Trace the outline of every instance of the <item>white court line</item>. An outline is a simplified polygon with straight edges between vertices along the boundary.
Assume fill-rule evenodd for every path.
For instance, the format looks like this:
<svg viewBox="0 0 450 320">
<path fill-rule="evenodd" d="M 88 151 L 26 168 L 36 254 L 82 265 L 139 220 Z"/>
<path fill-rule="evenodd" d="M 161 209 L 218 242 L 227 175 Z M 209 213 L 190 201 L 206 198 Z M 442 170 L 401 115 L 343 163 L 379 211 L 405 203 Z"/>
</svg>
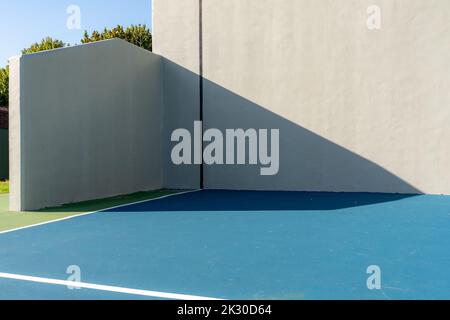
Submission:
<svg viewBox="0 0 450 320">
<path fill-rule="evenodd" d="M 119 208 L 124 207 L 130 206 L 142 203 L 154 201 L 163 199 L 175 196 L 186 194 L 202 191 L 203 190 L 194 190 L 192 191 L 188 191 L 167 195 L 152 199 L 143 200 L 131 203 L 116 206 L 95 211 L 84 213 L 63 218 L 49 221 L 18 228 L 2 231 L 1 230 L 0 235 L 10 233 L 17 231 L 31 228 L 59 222 L 75 218 L 102 212 Z"/>
<path fill-rule="evenodd" d="M 58 285 L 69 287 L 73 287 L 89 289 L 95 290 L 134 295 L 150 297 L 157 298 L 177 300 L 194 300 L 198 301 L 205 300 L 223 300 L 221 299 L 191 295 L 180 294 L 143 290 L 120 287 L 87 283 L 44 278 L 13 274 L 5 273 L 0 273 L 0 278 L 16 280 L 39 283 Z"/>
</svg>

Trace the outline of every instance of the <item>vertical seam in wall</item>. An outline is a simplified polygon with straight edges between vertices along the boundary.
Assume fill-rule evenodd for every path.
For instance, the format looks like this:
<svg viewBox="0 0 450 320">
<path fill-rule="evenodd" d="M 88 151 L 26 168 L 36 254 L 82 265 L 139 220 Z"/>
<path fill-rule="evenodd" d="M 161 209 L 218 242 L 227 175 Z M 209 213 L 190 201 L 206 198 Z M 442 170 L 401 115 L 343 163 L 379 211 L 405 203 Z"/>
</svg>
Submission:
<svg viewBox="0 0 450 320">
<path fill-rule="evenodd" d="M 165 160 L 167 150 L 166 149 L 164 141 L 166 138 L 165 132 L 166 128 L 165 121 L 166 114 L 165 105 L 165 61 L 163 57 L 158 55 L 159 67 L 160 94 L 160 114 L 161 118 L 160 129 L 160 134 L 161 142 L 160 146 L 160 150 L 161 182 L 161 186 L 162 188 L 166 187 L 166 181 L 167 169 L 165 165 L 166 158 Z"/>
<path fill-rule="evenodd" d="M 203 1 L 199 0 L 199 93 L 200 115 L 200 120 L 202 124 L 202 136 L 203 136 L 204 126 L 203 122 L 204 118 L 204 113 L 203 115 L 204 109 L 204 89 L 203 66 Z M 204 165 L 203 160 L 200 166 L 200 189 L 204 189 Z M 201 140 L 201 150 L 202 154 L 201 156 L 203 159 L 203 152 L 204 148 L 203 142 L 203 138 Z"/>
</svg>

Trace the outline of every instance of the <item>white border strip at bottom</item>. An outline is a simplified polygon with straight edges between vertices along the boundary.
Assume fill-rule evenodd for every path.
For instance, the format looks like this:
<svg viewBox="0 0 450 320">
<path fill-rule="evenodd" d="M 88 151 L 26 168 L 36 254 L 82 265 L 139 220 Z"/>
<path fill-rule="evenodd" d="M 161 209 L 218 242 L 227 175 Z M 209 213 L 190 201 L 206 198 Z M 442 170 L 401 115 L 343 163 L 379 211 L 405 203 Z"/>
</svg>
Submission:
<svg viewBox="0 0 450 320">
<path fill-rule="evenodd" d="M 164 299 L 179 300 L 207 301 L 218 300 L 223 300 L 221 299 L 190 295 L 178 294 L 144 290 L 135 289 L 120 287 L 87 283 L 44 278 L 13 274 L 5 273 L 0 273 L 0 278 L 47 284 L 60 285 L 62 286 L 73 287 L 118 293 L 142 296 Z"/>
</svg>

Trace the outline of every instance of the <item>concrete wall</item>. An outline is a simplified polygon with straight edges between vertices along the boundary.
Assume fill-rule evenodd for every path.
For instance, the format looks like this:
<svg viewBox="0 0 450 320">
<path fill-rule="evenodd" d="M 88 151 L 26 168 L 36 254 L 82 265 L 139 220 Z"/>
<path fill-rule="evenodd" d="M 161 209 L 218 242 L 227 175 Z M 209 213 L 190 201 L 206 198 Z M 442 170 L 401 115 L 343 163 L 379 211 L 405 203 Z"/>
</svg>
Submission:
<svg viewBox="0 0 450 320">
<path fill-rule="evenodd" d="M 168 188 L 176 188 L 195 189 L 200 187 L 200 167 L 195 165 L 185 166 L 177 166 L 173 165 L 170 157 L 171 153 L 170 137 L 174 130 L 180 128 L 192 128 L 195 121 L 200 119 L 199 106 L 200 102 L 199 87 L 199 47 L 198 0 L 184 0 L 175 2 L 167 1 L 153 1 L 153 44 L 155 53 L 163 56 L 164 81 L 164 152 L 164 185 Z"/>
<path fill-rule="evenodd" d="M 22 173 L 21 169 L 25 167 L 22 164 L 22 150 L 21 137 L 22 133 L 21 124 L 21 94 L 22 90 L 21 85 L 21 57 L 14 57 L 9 60 L 10 71 L 9 88 L 9 169 L 10 180 L 9 191 L 9 206 L 11 211 L 19 211 L 23 208 L 22 203 L 22 197 L 25 193 L 22 193 Z"/>
<path fill-rule="evenodd" d="M 203 0 L 203 59 L 205 83 L 204 91 L 206 128 L 277 128 L 281 129 L 280 174 L 272 177 L 260 177 L 258 167 L 242 166 L 214 166 L 205 168 L 205 183 L 208 188 L 304 190 L 321 191 L 351 191 L 450 194 L 450 147 L 450 89 L 450 21 L 450 2 L 445 0 Z M 183 87 L 196 78 L 199 61 L 198 41 L 199 21 L 198 1 L 154 0 L 155 51 L 167 58 L 179 73 L 191 74 L 178 82 Z M 381 30 L 367 29 L 367 8 L 373 4 L 381 6 Z M 185 112 L 185 102 L 180 100 L 171 102 L 170 109 Z M 189 103 L 194 106 L 195 98 L 188 98 Z"/>
<path fill-rule="evenodd" d="M 162 94 L 160 57 L 120 40 L 111 40 L 102 42 L 24 56 L 11 60 L 10 139 L 11 186 L 10 205 L 11 210 L 29 210 L 141 191 L 161 188 L 163 183 L 162 164 Z"/>
</svg>

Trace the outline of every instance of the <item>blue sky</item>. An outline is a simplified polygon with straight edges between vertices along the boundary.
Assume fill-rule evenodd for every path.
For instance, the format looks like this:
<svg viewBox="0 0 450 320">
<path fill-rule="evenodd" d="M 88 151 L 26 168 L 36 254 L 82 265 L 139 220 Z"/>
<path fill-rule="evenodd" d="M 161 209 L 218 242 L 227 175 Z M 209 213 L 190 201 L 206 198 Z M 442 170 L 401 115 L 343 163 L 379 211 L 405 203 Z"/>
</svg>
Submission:
<svg viewBox="0 0 450 320">
<path fill-rule="evenodd" d="M 0 22 L 0 37 L 1 41 L 0 52 L 0 67 L 6 65 L 8 58 L 18 54 L 24 48 L 35 42 L 39 41 L 46 36 L 50 36 L 71 44 L 79 43 L 85 30 L 101 30 L 105 27 L 112 27 L 118 24 L 126 26 L 133 24 L 145 24 L 151 29 L 151 0 L 73 0 L 69 1 L 63 0 L 0 0 L 0 11 L 2 15 Z M 81 30 L 69 30 L 66 23 L 69 16 L 66 11 L 70 5 L 77 5 L 81 10 Z"/>
</svg>

